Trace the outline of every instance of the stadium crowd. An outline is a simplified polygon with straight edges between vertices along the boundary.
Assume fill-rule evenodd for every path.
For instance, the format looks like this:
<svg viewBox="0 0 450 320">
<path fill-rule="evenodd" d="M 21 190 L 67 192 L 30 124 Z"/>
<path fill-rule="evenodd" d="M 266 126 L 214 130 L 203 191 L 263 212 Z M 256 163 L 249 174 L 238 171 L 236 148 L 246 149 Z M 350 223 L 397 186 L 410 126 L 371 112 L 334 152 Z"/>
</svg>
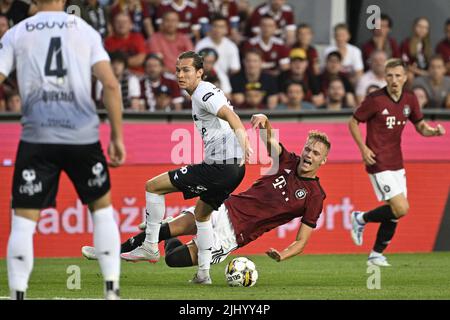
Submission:
<svg viewBox="0 0 450 320">
<path fill-rule="evenodd" d="M 221 88 L 237 110 L 247 109 L 258 110 L 336 110 L 356 108 L 367 94 L 384 86 L 384 65 L 389 58 L 402 58 L 409 66 L 407 87 L 415 93 L 422 108 L 450 109 L 450 17 L 445 23 L 441 40 L 433 49 L 430 40 L 430 24 L 428 18 L 420 17 L 415 20 L 409 37 L 400 42 L 389 34 L 394 26 L 391 17 L 381 14 L 381 28 L 374 30 L 371 38 L 358 47 L 350 43 L 351 35 L 347 25 L 341 22 L 334 27 L 334 44 L 325 48 L 321 55 L 314 42 L 314 31 L 310 25 L 296 21 L 293 9 L 283 0 L 269 0 L 252 9 L 247 0 L 67 0 L 68 11 L 79 12 L 82 18 L 101 34 L 106 49 L 110 55 L 114 72 L 121 85 L 124 110 L 140 111 L 165 111 L 190 109 L 190 100 L 178 86 L 175 75 L 175 63 L 178 55 L 184 51 L 195 50 L 203 55 L 206 79 Z M 34 5 L 24 0 L 0 0 L 0 39 L 7 30 L 37 11 Z M 11 76 L 0 88 L 0 112 L 21 112 L 21 101 L 15 77 Z M 99 109 L 103 108 L 101 84 L 93 78 L 92 85 L 92 96 Z"/>
</svg>

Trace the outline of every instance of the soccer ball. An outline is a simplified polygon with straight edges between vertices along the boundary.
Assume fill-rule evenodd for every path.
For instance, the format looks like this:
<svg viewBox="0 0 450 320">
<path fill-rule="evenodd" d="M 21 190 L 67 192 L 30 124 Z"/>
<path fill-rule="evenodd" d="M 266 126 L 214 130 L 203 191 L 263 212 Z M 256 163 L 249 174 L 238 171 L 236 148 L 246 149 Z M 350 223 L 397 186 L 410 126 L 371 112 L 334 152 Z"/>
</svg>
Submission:
<svg viewBox="0 0 450 320">
<path fill-rule="evenodd" d="M 228 285 L 234 287 L 249 287 L 253 286 L 256 282 L 258 278 L 258 273 L 255 265 L 252 261 L 247 258 L 243 257 L 237 257 L 230 261 L 227 265 L 225 269 L 225 277 Z"/>
</svg>

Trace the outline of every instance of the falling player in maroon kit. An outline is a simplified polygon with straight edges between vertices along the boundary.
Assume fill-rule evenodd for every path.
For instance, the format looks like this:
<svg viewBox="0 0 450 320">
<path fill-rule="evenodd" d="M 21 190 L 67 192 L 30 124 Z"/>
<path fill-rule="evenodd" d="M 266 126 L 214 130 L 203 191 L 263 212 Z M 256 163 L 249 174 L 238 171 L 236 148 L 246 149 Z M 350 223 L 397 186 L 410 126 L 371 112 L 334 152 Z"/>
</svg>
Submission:
<svg viewBox="0 0 450 320">
<path fill-rule="evenodd" d="M 417 100 L 413 93 L 403 90 L 403 86 L 407 80 L 406 65 L 399 59 L 392 59 L 387 62 L 385 69 L 385 78 L 387 86 L 368 95 L 349 121 L 349 129 L 355 141 L 359 148 L 373 187 L 379 201 L 385 201 L 384 205 L 367 212 L 354 211 L 351 215 L 352 226 L 351 235 L 356 245 L 362 245 L 362 234 L 366 223 L 380 223 L 374 247 L 368 259 L 367 265 L 390 266 L 386 259 L 382 254 L 393 237 L 397 224 L 397 220 L 407 214 L 409 207 L 407 199 L 406 176 L 403 164 L 401 145 L 401 135 L 408 119 L 413 123 L 418 133 L 425 137 L 445 135 L 445 130 L 440 124 L 433 128 L 425 122 Z M 367 133 L 366 142 L 364 143 L 358 126 L 359 122 L 367 122 Z"/>
<path fill-rule="evenodd" d="M 212 256 L 212 264 L 220 263 L 228 256 L 231 251 L 244 246 L 276 227 L 284 224 L 297 217 L 301 217 L 302 222 L 295 241 L 281 252 L 271 248 L 266 252 L 268 256 L 277 261 L 282 261 L 301 253 L 306 245 L 322 211 L 325 194 L 321 187 L 316 173 L 321 165 L 325 164 L 330 147 L 330 142 L 325 134 L 315 131 L 310 132 L 300 156 L 286 150 L 275 138 L 273 130 L 266 116 L 262 114 L 257 114 L 252 117 L 251 121 L 254 128 L 260 128 L 260 136 L 266 143 L 267 148 L 274 161 L 273 174 L 261 176 L 248 190 L 235 195 L 231 195 L 218 210 L 213 212 L 212 219 L 214 234 L 214 242 Z M 184 245 L 174 237 L 182 235 L 196 235 L 196 227 L 192 207 L 170 222 L 162 224 L 159 235 L 159 241 L 171 239 L 165 242 L 166 264 L 172 267 L 184 267 L 197 265 L 197 246 L 194 240 Z M 145 232 L 127 240 L 122 246 L 122 250 L 126 251 L 140 245 L 145 237 Z M 95 252 L 93 247 L 82 247 L 82 254 L 89 259 L 95 259 Z"/>
</svg>

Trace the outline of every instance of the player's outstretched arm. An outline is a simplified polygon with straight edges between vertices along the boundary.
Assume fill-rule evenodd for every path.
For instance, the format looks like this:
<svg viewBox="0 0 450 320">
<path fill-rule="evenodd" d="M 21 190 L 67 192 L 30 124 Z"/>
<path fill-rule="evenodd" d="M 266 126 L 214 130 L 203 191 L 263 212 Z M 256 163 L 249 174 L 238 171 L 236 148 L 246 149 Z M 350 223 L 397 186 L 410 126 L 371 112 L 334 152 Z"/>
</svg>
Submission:
<svg viewBox="0 0 450 320">
<path fill-rule="evenodd" d="M 269 121 L 266 115 L 262 114 L 253 114 L 251 120 L 251 122 L 253 129 L 260 128 L 260 136 L 263 141 L 266 145 L 267 150 L 268 154 L 272 158 L 276 156 L 278 157 L 281 153 L 281 148 L 277 139 L 273 131 Z"/>
<path fill-rule="evenodd" d="M 270 248 L 266 253 L 269 257 L 279 262 L 287 259 L 302 253 L 312 233 L 313 228 L 303 223 L 300 227 L 297 236 L 296 240 L 285 249 L 279 253 L 276 249 Z"/>
<path fill-rule="evenodd" d="M 422 120 L 415 124 L 416 131 L 420 133 L 421 135 L 426 137 L 437 136 L 441 136 L 445 134 L 446 133 L 445 129 L 442 125 L 438 124 L 435 128 L 431 127 L 426 121 Z"/>
<path fill-rule="evenodd" d="M 103 85 L 104 99 L 104 103 L 108 112 L 111 128 L 111 141 L 108 149 L 108 153 L 111 161 L 110 165 L 114 167 L 120 166 L 125 161 L 126 155 L 123 139 L 122 124 L 122 113 L 121 96 L 119 84 L 114 75 L 110 63 L 107 61 L 100 61 L 93 66 L 93 73 Z"/>
<path fill-rule="evenodd" d="M 239 117 L 233 110 L 226 106 L 222 106 L 219 110 L 217 114 L 219 118 L 228 122 L 230 126 L 234 131 L 239 142 L 242 148 L 244 155 L 243 161 L 241 165 L 249 161 L 251 155 L 253 151 L 250 145 L 249 139 L 244 126 L 241 121 Z"/>
</svg>

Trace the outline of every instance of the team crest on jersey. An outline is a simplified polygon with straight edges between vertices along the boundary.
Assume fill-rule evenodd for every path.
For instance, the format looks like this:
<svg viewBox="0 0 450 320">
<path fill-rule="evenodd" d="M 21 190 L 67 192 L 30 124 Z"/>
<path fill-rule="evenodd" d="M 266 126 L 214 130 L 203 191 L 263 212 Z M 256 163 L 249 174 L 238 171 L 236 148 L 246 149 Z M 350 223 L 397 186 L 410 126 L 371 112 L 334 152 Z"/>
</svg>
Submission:
<svg viewBox="0 0 450 320">
<path fill-rule="evenodd" d="M 300 199 L 304 199 L 305 198 L 307 194 L 307 190 L 304 188 L 296 190 L 295 194 L 296 198 L 300 200 Z"/>
<path fill-rule="evenodd" d="M 383 185 L 383 190 L 387 193 L 389 193 L 391 190 L 390 186 L 386 185 L 384 187 Z"/>
<path fill-rule="evenodd" d="M 407 118 L 408 118 L 411 112 L 410 106 L 409 105 L 405 105 L 403 111 L 403 115 Z"/>
</svg>

